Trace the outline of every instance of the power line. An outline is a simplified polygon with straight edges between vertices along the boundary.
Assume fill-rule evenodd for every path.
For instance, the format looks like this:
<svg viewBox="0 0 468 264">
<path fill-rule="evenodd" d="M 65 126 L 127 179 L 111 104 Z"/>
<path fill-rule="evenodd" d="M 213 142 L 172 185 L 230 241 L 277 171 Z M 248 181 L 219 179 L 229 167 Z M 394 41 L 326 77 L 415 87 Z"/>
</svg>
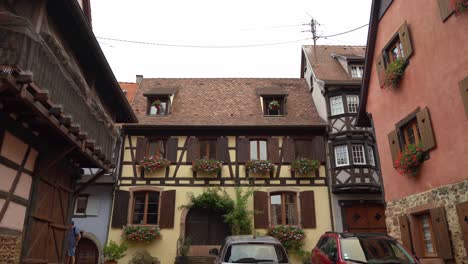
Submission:
<svg viewBox="0 0 468 264">
<path fill-rule="evenodd" d="M 363 25 L 359 27 L 343 32 L 335 34 L 324 36 L 319 36 L 317 37 L 323 38 L 327 38 L 341 35 L 349 33 L 360 29 L 364 27 L 368 26 L 368 24 L 364 24 L 366 25 Z"/>
<path fill-rule="evenodd" d="M 164 43 L 150 42 L 130 40 L 125 39 L 121 39 L 102 37 L 97 36 L 96 38 L 104 40 L 120 42 L 128 43 L 145 45 L 160 46 L 170 47 L 187 48 L 221 48 L 219 49 L 226 48 L 244 48 L 255 47 L 270 46 L 286 44 L 300 42 L 305 40 L 309 40 L 311 38 L 307 38 L 295 40 L 281 42 L 267 43 L 258 44 L 236 45 L 196 45 L 176 44 Z"/>
</svg>

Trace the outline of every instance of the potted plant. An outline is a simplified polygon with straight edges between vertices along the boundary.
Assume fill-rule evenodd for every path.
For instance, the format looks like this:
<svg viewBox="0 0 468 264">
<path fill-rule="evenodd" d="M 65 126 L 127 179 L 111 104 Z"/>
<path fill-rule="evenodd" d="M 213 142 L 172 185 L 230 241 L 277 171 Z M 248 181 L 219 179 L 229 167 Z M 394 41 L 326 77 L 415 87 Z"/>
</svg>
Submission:
<svg viewBox="0 0 468 264">
<path fill-rule="evenodd" d="M 188 259 L 187 257 L 191 244 L 191 238 L 189 237 L 185 238 L 179 238 L 178 241 L 178 255 L 176 258 L 176 263 L 179 264 L 186 264 L 188 263 Z"/>
<path fill-rule="evenodd" d="M 111 240 L 103 249 L 103 254 L 105 259 L 105 263 L 108 264 L 116 264 L 118 260 L 125 256 L 125 252 L 127 251 L 127 246 L 125 243 L 121 243 L 120 245 L 115 242 Z"/>
<path fill-rule="evenodd" d="M 122 238 L 128 241 L 143 242 L 150 242 L 161 239 L 161 235 L 160 230 L 158 226 L 153 226 L 149 227 L 145 226 L 124 226 L 122 230 Z"/>
<path fill-rule="evenodd" d="M 316 160 L 304 158 L 300 158 L 293 161 L 291 165 L 291 171 L 292 171 L 299 175 L 306 175 L 320 168 L 320 162 Z"/>
<path fill-rule="evenodd" d="M 249 174 L 255 174 L 266 175 L 272 171 L 274 167 L 274 165 L 268 160 L 250 160 L 252 161 L 248 161 L 245 165 L 246 170 Z"/>
<path fill-rule="evenodd" d="M 280 102 L 277 100 L 272 100 L 269 104 L 268 106 L 270 110 L 278 110 L 280 107 Z"/>
<path fill-rule="evenodd" d="M 156 107 L 158 110 L 161 106 L 162 102 L 159 100 L 157 99 L 153 101 L 151 105 Z"/>
<path fill-rule="evenodd" d="M 158 155 L 154 155 L 154 156 L 145 157 L 141 162 L 140 160 L 140 166 L 146 171 L 153 172 L 158 169 L 160 168 L 164 168 L 168 167 L 171 163 L 170 161 Z"/>
<path fill-rule="evenodd" d="M 387 68 L 385 72 L 384 86 L 386 87 L 390 87 L 394 88 L 398 87 L 399 84 L 402 78 L 407 65 L 405 60 L 401 58 L 396 58 L 396 59 L 389 64 L 388 64 Z"/>
<path fill-rule="evenodd" d="M 409 144 L 403 151 L 399 153 L 398 157 L 395 161 L 394 166 L 400 174 L 405 175 L 412 176 L 416 176 L 420 173 L 420 168 L 425 158 L 425 154 L 422 149 L 421 145 Z"/>
<path fill-rule="evenodd" d="M 198 159 L 193 163 L 192 168 L 193 171 L 202 172 L 207 174 L 211 176 L 217 175 L 222 169 L 223 162 L 214 159 L 202 158 Z"/>
<path fill-rule="evenodd" d="M 160 262 L 158 259 L 158 258 L 152 256 L 145 250 L 143 251 L 139 251 L 135 253 L 129 263 L 130 264 L 160 264 Z"/>
<path fill-rule="evenodd" d="M 302 249 L 305 236 L 304 230 L 300 226 L 282 225 L 277 225 L 275 226 L 271 226 L 267 231 L 267 235 L 272 236 L 278 239 L 283 245 L 286 250 L 292 252 L 300 252 Z"/>
</svg>

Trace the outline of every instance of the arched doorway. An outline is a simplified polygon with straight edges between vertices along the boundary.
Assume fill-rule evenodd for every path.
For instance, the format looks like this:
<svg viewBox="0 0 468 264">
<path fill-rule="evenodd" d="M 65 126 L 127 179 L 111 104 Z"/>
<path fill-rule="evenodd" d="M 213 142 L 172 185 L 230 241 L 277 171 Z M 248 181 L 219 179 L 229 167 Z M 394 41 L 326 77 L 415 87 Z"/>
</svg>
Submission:
<svg viewBox="0 0 468 264">
<path fill-rule="evenodd" d="M 79 242 L 75 252 L 76 264 L 97 264 L 99 255 L 98 249 L 97 247 L 92 240 L 88 239 L 89 238 L 82 237 Z"/>
<path fill-rule="evenodd" d="M 185 226 L 185 238 L 190 237 L 192 242 L 191 244 L 196 246 L 199 245 L 221 245 L 225 237 L 231 235 L 231 231 L 229 225 L 225 223 L 222 214 L 209 209 L 197 208 L 191 208 L 187 215 Z"/>
</svg>

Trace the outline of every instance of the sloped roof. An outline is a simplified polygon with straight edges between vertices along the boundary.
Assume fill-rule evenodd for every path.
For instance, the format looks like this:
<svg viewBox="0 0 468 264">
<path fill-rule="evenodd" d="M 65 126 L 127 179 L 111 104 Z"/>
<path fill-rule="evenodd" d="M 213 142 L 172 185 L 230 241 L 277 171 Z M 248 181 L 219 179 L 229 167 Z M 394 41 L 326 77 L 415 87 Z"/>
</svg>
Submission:
<svg viewBox="0 0 468 264">
<path fill-rule="evenodd" d="M 184 126 L 323 126 L 327 123 L 319 117 L 309 92 L 308 85 L 304 79 L 276 79 L 254 78 L 145 78 L 140 84 L 132 103 L 132 107 L 139 121 L 139 125 Z M 260 96 L 257 92 L 259 89 L 277 87 L 284 90 L 287 94 L 287 115 L 283 117 L 265 117 L 262 112 Z M 167 116 L 147 116 L 147 98 L 143 95 L 162 89 L 174 88 L 175 92 L 171 109 L 171 113 Z"/>
<path fill-rule="evenodd" d="M 127 82 L 119 82 L 120 85 L 122 90 L 127 92 L 125 94 L 125 95 L 129 103 L 131 103 L 132 102 L 139 84 L 135 83 Z"/>
<path fill-rule="evenodd" d="M 356 80 L 356 78 L 352 78 L 351 74 L 348 74 L 337 59 L 332 56 L 332 54 L 340 55 L 349 59 L 355 59 L 360 58 L 364 59 L 365 53 L 365 46 L 346 46 L 324 45 L 316 45 L 316 59 L 314 55 L 314 45 L 303 46 L 303 50 L 310 64 L 317 79 L 325 81 L 345 81 Z"/>
</svg>

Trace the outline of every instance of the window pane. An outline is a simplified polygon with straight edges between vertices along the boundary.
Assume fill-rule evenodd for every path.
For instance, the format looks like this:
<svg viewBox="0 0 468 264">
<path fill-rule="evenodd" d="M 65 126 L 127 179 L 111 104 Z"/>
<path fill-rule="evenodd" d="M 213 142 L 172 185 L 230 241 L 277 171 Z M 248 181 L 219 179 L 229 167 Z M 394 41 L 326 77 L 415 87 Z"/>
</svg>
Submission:
<svg viewBox="0 0 468 264">
<path fill-rule="evenodd" d="M 157 224 L 158 216 L 157 212 L 156 214 L 152 214 L 148 213 L 147 218 L 147 224 Z"/>
<path fill-rule="evenodd" d="M 135 224 L 144 224 L 143 220 L 144 214 L 142 213 L 134 213 L 133 218 L 133 219 L 132 223 Z"/>
<path fill-rule="evenodd" d="M 337 96 L 335 97 L 331 97 L 330 99 L 331 111 L 331 115 L 335 115 L 342 114 L 344 113 L 344 109 L 343 105 L 342 98 L 341 96 Z"/>
<path fill-rule="evenodd" d="M 150 113 L 148 114 L 152 115 L 156 115 L 157 113 L 157 108 L 155 106 L 151 106 L 150 109 Z"/>
<path fill-rule="evenodd" d="M 348 154 L 348 150 L 346 145 L 342 145 L 344 146 L 336 146 L 335 149 L 335 158 L 336 166 L 342 166 L 349 165 Z"/>
<path fill-rule="evenodd" d="M 362 145 L 352 145 L 352 151 L 353 163 L 363 165 L 361 164 L 366 164 L 365 160 L 364 151 L 364 146 Z"/>
<path fill-rule="evenodd" d="M 286 216 L 286 223 L 284 224 L 292 225 L 296 225 L 297 223 L 297 213 L 295 199 L 295 194 L 290 193 L 286 193 L 285 196 Z"/>
<path fill-rule="evenodd" d="M 258 155 L 257 142 L 259 141 L 250 141 L 250 159 L 252 160 L 256 160 L 258 159 Z"/>
<path fill-rule="evenodd" d="M 367 148 L 368 152 L 369 164 L 373 166 L 375 166 L 375 162 L 373 148 L 369 146 Z"/>
<path fill-rule="evenodd" d="M 277 195 L 272 195 L 270 196 L 271 204 L 270 208 L 271 216 L 271 224 L 274 225 L 282 224 L 282 220 L 281 215 L 282 215 L 281 204 L 281 195 L 279 194 L 275 194 Z"/>
<path fill-rule="evenodd" d="M 359 104 L 359 97 L 356 95 L 349 95 L 347 96 L 348 112 L 353 113 L 357 113 L 358 108 Z"/>
<path fill-rule="evenodd" d="M 77 200 L 76 213 L 80 214 L 84 214 L 86 213 L 87 201 L 87 197 L 79 197 Z"/>
<path fill-rule="evenodd" d="M 159 192 L 149 192 L 149 197 L 148 202 L 151 203 L 158 203 L 159 199 Z"/>
<path fill-rule="evenodd" d="M 263 141 L 259 141 L 260 143 L 260 159 L 263 160 L 267 160 L 267 142 L 262 140 Z"/>
</svg>

